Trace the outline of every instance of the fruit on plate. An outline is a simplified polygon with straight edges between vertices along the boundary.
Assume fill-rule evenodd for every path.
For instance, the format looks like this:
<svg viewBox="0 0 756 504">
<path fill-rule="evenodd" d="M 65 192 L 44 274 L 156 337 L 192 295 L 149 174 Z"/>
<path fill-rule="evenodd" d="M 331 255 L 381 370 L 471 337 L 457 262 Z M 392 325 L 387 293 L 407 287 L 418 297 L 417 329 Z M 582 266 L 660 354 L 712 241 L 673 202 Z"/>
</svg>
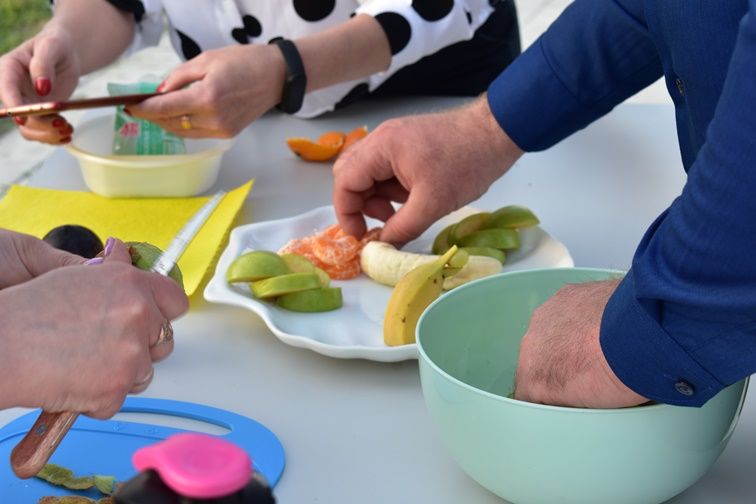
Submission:
<svg viewBox="0 0 756 504">
<path fill-rule="evenodd" d="M 368 132 L 367 126 L 361 126 L 348 133 L 337 131 L 330 131 L 323 134 L 314 143 L 311 139 L 302 137 L 291 137 L 286 140 L 288 147 L 298 156 L 307 161 L 325 162 L 332 159 L 345 149 L 367 136 Z"/>
<path fill-rule="evenodd" d="M 492 212 L 479 212 L 468 216 L 457 222 L 446 227 L 436 235 L 431 250 L 435 254 L 442 254 L 452 246 L 456 245 L 466 250 L 473 256 L 482 255 L 495 258 L 504 263 L 508 251 L 518 249 L 521 245 L 519 232 L 521 228 L 539 225 L 539 220 L 529 208 L 518 205 L 509 205 Z"/>
<path fill-rule="evenodd" d="M 344 232 L 337 223 L 313 235 L 292 239 L 277 252 L 282 255 L 292 253 L 306 257 L 316 266 L 324 270 L 332 279 L 341 280 L 347 280 L 357 277 L 360 273 L 360 253 L 365 244 L 377 238 L 380 233 L 380 228 L 372 229 L 360 240 Z"/>
<path fill-rule="evenodd" d="M 145 271 L 149 271 L 157 259 L 162 255 L 163 251 L 158 247 L 147 242 L 126 242 L 131 256 L 132 264 Z M 168 276 L 177 282 L 183 289 L 183 276 L 177 264 L 170 271 Z"/>
<path fill-rule="evenodd" d="M 417 266 L 401 278 L 394 288 L 385 311 L 383 324 L 384 330 L 384 344 L 391 346 L 415 343 L 415 327 L 420 316 L 427 307 L 437 298 L 441 295 L 443 283 L 447 276 L 451 276 L 460 271 L 459 263 L 451 264 L 458 251 L 457 246 L 452 246 L 444 255 L 437 257 L 431 262 Z"/>
<path fill-rule="evenodd" d="M 320 278 L 314 273 L 289 273 L 283 275 L 275 276 L 258 281 L 251 284 L 252 293 L 258 298 L 265 299 L 277 297 L 286 294 L 313 289 L 321 288 Z"/>
<path fill-rule="evenodd" d="M 534 226 L 541 223 L 534 213 L 527 207 L 516 205 L 508 205 L 493 212 L 485 227 L 508 228 L 518 228 Z"/>
<path fill-rule="evenodd" d="M 273 252 L 261 250 L 256 250 L 244 254 L 236 258 L 232 263 L 226 273 L 226 278 L 229 283 L 242 282 L 252 282 L 268 278 L 274 276 L 287 274 L 292 271 L 282 257 Z"/>
<path fill-rule="evenodd" d="M 273 302 L 279 307 L 287 310 L 308 313 L 330 311 L 340 308 L 343 304 L 341 287 L 330 287 L 331 280 L 328 274 L 305 257 L 294 253 L 279 254 L 269 251 L 258 250 L 245 253 L 234 260 L 227 271 L 226 278 L 229 283 L 249 283 L 250 290 L 256 298 Z"/>
<path fill-rule="evenodd" d="M 341 288 L 327 287 L 319 287 L 321 288 L 312 289 L 283 295 L 277 298 L 276 302 L 280 307 L 291 311 L 304 312 L 320 312 L 331 311 L 340 308 L 343 304 Z"/>
<path fill-rule="evenodd" d="M 294 253 L 288 253 L 279 255 L 288 268 L 289 272 L 294 273 L 313 273 L 317 274 L 320 280 L 322 287 L 329 287 L 331 279 L 327 273 L 322 269 L 316 266 L 309 260 L 305 257 Z"/>
<path fill-rule="evenodd" d="M 403 251 L 397 249 L 389 243 L 374 241 L 365 245 L 361 253 L 361 266 L 366 275 L 375 281 L 385 285 L 394 286 L 398 284 L 402 278 L 415 268 L 421 265 L 431 263 L 438 259 L 439 255 L 422 254 Z M 487 257 L 483 254 L 475 255 L 468 251 L 460 249 L 460 252 L 466 252 L 469 258 L 457 274 L 444 278 L 443 290 L 448 290 L 475 279 L 499 273 L 502 269 L 502 263 L 497 259 Z"/>
<path fill-rule="evenodd" d="M 50 230 L 42 239 L 53 247 L 70 252 L 89 259 L 93 258 L 103 251 L 103 244 L 99 237 L 91 230 L 85 226 L 69 224 L 59 226 Z"/>
</svg>

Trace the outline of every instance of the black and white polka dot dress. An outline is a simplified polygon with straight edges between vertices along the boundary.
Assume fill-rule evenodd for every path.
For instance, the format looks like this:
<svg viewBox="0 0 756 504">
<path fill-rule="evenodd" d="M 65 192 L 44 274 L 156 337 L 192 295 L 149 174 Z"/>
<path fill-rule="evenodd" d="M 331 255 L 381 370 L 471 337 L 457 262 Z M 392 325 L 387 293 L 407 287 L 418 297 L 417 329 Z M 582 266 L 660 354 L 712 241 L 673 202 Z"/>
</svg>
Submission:
<svg viewBox="0 0 756 504">
<path fill-rule="evenodd" d="M 365 14 L 373 16 L 383 28 L 388 38 L 392 54 L 391 66 L 385 71 L 357 80 L 342 83 L 307 94 L 298 116 L 312 117 L 339 107 L 356 96 L 375 90 L 400 70 L 448 46 L 471 39 L 494 11 L 495 1 L 487 0 L 108 0 L 119 8 L 133 12 L 139 24 L 132 49 L 157 44 L 163 29 L 164 15 L 169 24 L 172 44 L 183 58 L 190 59 L 202 51 L 235 44 L 268 43 L 273 39 L 280 37 L 295 39 L 339 25 L 355 14 Z"/>
</svg>

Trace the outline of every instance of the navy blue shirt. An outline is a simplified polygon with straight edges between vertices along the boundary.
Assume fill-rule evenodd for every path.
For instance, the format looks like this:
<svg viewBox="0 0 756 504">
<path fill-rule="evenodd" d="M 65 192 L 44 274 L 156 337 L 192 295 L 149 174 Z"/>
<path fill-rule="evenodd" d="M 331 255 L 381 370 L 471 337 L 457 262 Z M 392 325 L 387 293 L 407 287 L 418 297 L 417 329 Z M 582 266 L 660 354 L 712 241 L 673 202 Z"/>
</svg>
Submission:
<svg viewBox="0 0 756 504">
<path fill-rule="evenodd" d="M 626 385 L 645 397 L 665 403 L 700 406 L 724 387 L 756 372 L 756 0 L 576 0 L 546 33 L 492 83 L 487 96 L 495 118 L 518 146 L 527 151 L 545 149 L 610 111 L 614 106 L 663 75 L 675 106 L 679 144 L 687 180 L 681 195 L 650 225 L 635 253 L 632 266 L 605 309 L 601 326 L 601 345 L 611 368 Z"/>
</svg>

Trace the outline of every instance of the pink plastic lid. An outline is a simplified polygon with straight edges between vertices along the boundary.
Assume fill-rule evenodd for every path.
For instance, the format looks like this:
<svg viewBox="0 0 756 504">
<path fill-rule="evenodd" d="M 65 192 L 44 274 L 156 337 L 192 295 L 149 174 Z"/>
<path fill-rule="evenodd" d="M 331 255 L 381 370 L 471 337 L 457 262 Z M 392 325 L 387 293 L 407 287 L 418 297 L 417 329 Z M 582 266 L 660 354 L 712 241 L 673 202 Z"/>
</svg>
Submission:
<svg viewBox="0 0 756 504">
<path fill-rule="evenodd" d="M 165 484 L 182 496 L 201 499 L 218 498 L 234 494 L 246 486 L 253 474 L 252 461 L 246 452 L 234 444 L 220 438 L 208 435 L 193 433 L 180 433 L 172 436 L 162 442 L 139 449 L 133 455 L 132 462 L 139 471 L 153 469 L 158 473 Z"/>
</svg>

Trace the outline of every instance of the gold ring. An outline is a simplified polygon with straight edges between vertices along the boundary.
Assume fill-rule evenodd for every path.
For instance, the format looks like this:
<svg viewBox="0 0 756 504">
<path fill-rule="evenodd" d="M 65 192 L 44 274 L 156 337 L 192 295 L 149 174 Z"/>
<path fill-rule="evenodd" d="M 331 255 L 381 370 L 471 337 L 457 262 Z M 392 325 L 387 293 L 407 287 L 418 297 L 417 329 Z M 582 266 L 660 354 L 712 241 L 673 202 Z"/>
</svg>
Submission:
<svg viewBox="0 0 756 504">
<path fill-rule="evenodd" d="M 142 392 L 146 389 L 153 379 L 154 375 L 154 367 L 152 367 L 146 377 L 139 381 L 135 382 L 130 391 L 130 393 L 137 394 Z"/>
<path fill-rule="evenodd" d="M 192 124 L 190 119 L 188 115 L 182 115 L 180 119 L 181 128 L 185 130 L 189 130 L 192 129 Z"/>
<path fill-rule="evenodd" d="M 164 323 L 162 324 L 158 338 L 153 347 L 156 346 L 172 342 L 174 333 L 170 321 L 166 319 Z"/>
</svg>

